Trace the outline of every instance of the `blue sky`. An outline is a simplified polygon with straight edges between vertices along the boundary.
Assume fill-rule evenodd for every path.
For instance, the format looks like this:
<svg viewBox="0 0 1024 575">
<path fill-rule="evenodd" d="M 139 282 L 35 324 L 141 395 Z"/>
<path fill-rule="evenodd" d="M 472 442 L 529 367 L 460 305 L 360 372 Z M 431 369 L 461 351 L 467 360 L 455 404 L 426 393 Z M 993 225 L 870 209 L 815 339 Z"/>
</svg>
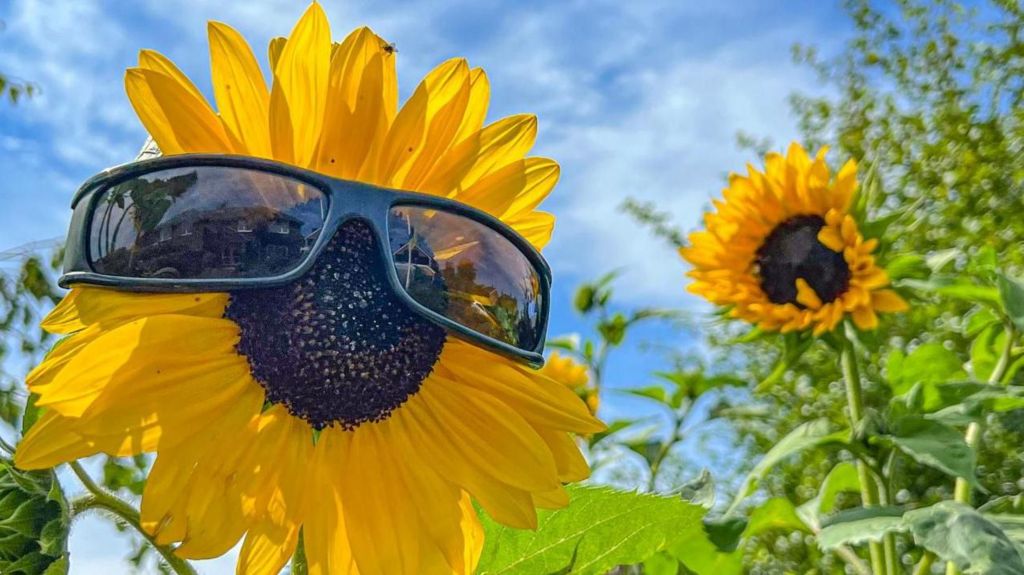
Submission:
<svg viewBox="0 0 1024 575">
<path fill-rule="evenodd" d="M 324 1 L 336 39 L 363 23 L 397 45 L 401 97 L 409 94 L 427 70 L 451 56 L 463 56 L 487 70 L 492 86 L 491 119 L 522 111 L 538 114 L 540 126 L 536 153 L 560 161 L 564 178 L 544 207 L 559 216 L 554 238 L 546 253 L 555 271 L 552 335 L 587 330 L 570 308 L 574 286 L 616 267 L 624 270 L 615 296 L 626 306 L 653 305 L 701 309 L 698 302 L 683 291 L 685 267 L 675 253 L 617 211 L 626 196 L 657 203 L 688 228 L 697 225 L 701 210 L 721 188 L 725 174 L 755 159 L 735 148 L 736 131 L 769 136 L 780 146 L 797 135 L 785 98 L 793 91 L 818 92 L 814 74 L 790 62 L 791 43 L 816 43 L 825 53 L 836 50 L 850 29 L 837 0 L 684 0 L 524 2 L 488 0 Z M 237 27 L 261 55 L 270 37 L 287 34 L 306 4 L 300 0 L 232 2 L 204 0 L 70 1 L 0 0 L 0 71 L 36 82 L 43 94 L 16 107 L 0 105 L 0 249 L 63 235 L 69 215 L 68 202 L 79 182 L 103 168 L 132 159 L 145 135 L 123 93 L 123 69 L 135 64 L 138 49 L 153 48 L 169 56 L 209 95 L 209 70 L 205 22 L 214 18 Z M 75 525 L 72 574 L 121 573 L 126 546 L 100 521 L 86 520 Z M 631 345 L 614 360 L 608 383 L 614 387 L 638 386 L 662 358 L 645 346 Z M 670 347 L 689 346 L 686 336 L 654 326 L 636 334 L 635 341 Z M 604 417 L 636 413 L 642 406 L 612 395 L 604 403 Z M 231 558 L 202 565 L 203 573 L 233 573 Z"/>
</svg>

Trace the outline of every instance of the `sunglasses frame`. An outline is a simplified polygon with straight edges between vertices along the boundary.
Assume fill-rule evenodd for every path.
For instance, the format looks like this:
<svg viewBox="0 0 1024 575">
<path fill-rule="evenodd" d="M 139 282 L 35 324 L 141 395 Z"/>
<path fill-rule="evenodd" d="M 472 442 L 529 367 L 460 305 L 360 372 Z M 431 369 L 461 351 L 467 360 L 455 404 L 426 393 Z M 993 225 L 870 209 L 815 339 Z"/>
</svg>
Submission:
<svg viewBox="0 0 1024 575">
<path fill-rule="evenodd" d="M 543 353 L 549 316 L 551 273 L 550 268 L 537 249 L 509 226 L 487 213 L 451 199 L 419 193 L 383 188 L 359 182 L 335 178 L 275 161 L 251 157 L 217 154 L 182 154 L 138 161 L 108 169 L 88 179 L 74 195 L 71 206 L 73 211 L 65 250 L 64 271 L 57 284 L 66 289 L 74 284 L 87 284 L 134 292 L 178 293 L 221 292 L 276 287 L 290 283 L 308 272 L 342 224 L 352 220 L 360 220 L 367 224 L 375 235 L 381 261 L 386 263 L 388 282 L 392 290 L 413 312 L 445 329 L 462 340 L 484 347 L 536 367 L 544 364 Z M 192 167 L 240 168 L 288 177 L 317 189 L 327 197 L 328 209 L 320 235 L 302 262 L 289 272 L 266 278 L 185 279 L 171 278 L 132 278 L 98 273 L 91 266 L 88 253 L 92 219 L 95 207 L 109 188 L 132 178 L 158 171 Z M 528 260 L 539 280 L 538 340 L 533 350 L 525 350 L 470 329 L 420 304 L 402 287 L 393 262 L 388 234 L 388 216 L 394 206 L 408 206 L 432 209 L 464 217 L 492 229 L 511 242 Z"/>
</svg>

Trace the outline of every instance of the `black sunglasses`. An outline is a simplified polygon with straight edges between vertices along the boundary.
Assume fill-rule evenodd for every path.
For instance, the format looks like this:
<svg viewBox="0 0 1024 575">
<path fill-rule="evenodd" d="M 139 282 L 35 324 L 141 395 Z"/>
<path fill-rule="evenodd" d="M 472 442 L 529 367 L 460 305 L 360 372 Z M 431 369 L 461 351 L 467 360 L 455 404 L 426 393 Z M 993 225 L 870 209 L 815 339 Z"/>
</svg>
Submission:
<svg viewBox="0 0 1024 575">
<path fill-rule="evenodd" d="M 541 363 L 549 311 L 550 269 L 538 251 L 513 229 L 488 214 L 447 198 L 380 188 L 357 182 L 338 179 L 273 161 L 241 156 L 189 154 L 140 161 L 107 170 L 88 180 L 75 195 L 61 286 L 84 283 L 131 291 L 174 292 L 212 292 L 274 287 L 290 283 L 307 272 L 343 222 L 360 219 L 373 230 L 392 290 L 414 312 L 461 338 L 538 367 Z"/>
</svg>

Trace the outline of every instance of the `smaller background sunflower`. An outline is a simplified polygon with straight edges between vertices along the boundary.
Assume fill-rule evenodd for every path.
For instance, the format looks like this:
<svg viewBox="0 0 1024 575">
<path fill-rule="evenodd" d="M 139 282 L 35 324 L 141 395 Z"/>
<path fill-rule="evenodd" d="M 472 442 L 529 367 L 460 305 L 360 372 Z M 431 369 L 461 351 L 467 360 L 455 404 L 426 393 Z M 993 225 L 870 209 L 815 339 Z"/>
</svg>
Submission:
<svg viewBox="0 0 1024 575">
<path fill-rule="evenodd" d="M 856 163 L 850 159 L 832 180 L 823 149 L 812 159 L 799 144 L 793 143 L 785 156 L 775 153 L 766 155 L 764 173 L 748 165 L 748 175 L 731 174 L 722 200 L 712 200 L 715 210 L 704 215 L 705 229 L 689 235 L 689 245 L 679 252 L 694 268 L 688 275 L 695 280 L 688 290 L 729 309 L 729 315 L 755 324 L 763 330 L 785 332 L 810 329 L 817 335 L 833 329 L 848 313 L 860 329 L 873 329 L 878 323 L 876 312 L 905 311 L 907 304 L 889 285 L 889 277 L 872 256 L 878 244 L 876 239 L 864 239 L 850 210 L 857 188 Z"/>
</svg>

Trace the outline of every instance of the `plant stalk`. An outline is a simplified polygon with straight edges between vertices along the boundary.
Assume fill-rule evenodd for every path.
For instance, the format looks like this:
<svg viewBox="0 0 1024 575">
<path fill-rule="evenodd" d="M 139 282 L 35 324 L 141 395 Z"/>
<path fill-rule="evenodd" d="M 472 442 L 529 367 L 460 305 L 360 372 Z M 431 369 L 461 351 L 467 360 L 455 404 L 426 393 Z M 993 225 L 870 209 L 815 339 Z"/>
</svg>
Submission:
<svg viewBox="0 0 1024 575">
<path fill-rule="evenodd" d="M 1016 328 L 1008 318 L 1004 318 L 1004 333 L 1006 340 L 996 364 L 986 383 L 993 385 L 1000 384 L 1010 365 L 1014 342 L 1017 336 Z M 954 492 L 954 501 L 971 505 L 972 489 L 969 483 L 963 478 L 957 477 Z M 968 425 L 965 435 L 965 442 L 973 451 L 978 448 L 982 432 L 980 423 L 972 422 Z M 947 561 L 946 570 L 947 575 L 957 575 L 959 571 L 955 564 Z"/>
<path fill-rule="evenodd" d="M 851 427 L 854 431 L 864 415 L 863 395 L 859 371 L 853 343 L 847 335 L 842 335 L 841 368 L 846 387 Z M 873 575 L 896 575 L 895 571 L 890 570 L 894 562 L 895 541 L 892 534 L 887 534 L 886 539 L 892 539 L 892 543 L 868 542 Z M 858 461 L 858 474 L 861 487 L 861 494 L 864 507 L 874 507 L 879 505 L 877 485 L 869 467 L 864 461 Z"/>
<path fill-rule="evenodd" d="M 101 509 L 113 514 L 131 526 L 150 543 L 161 556 L 167 565 L 178 575 L 198 575 L 193 567 L 185 560 L 175 555 L 172 548 L 157 543 L 153 537 L 142 528 L 139 512 L 129 504 L 103 489 L 93 480 L 77 461 L 73 461 L 68 464 L 72 470 L 89 494 L 72 502 L 72 511 L 76 515 L 92 509 Z"/>
</svg>

